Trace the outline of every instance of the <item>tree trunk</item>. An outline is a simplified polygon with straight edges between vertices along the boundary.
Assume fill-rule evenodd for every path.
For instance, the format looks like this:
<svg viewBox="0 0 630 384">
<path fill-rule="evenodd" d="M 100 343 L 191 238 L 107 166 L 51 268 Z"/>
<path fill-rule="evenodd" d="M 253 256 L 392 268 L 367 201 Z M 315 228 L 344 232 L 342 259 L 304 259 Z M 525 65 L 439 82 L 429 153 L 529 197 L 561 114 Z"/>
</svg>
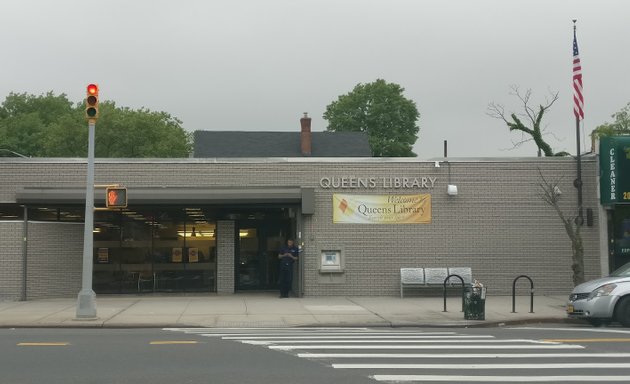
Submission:
<svg viewBox="0 0 630 384">
<path fill-rule="evenodd" d="M 564 217 L 557 208 L 565 227 L 565 229 L 572 243 L 572 263 L 571 268 L 573 272 L 572 279 L 575 287 L 585 281 L 584 274 L 584 249 L 580 231 L 581 226 L 577 224 L 574 226 L 572 222 Z"/>
</svg>

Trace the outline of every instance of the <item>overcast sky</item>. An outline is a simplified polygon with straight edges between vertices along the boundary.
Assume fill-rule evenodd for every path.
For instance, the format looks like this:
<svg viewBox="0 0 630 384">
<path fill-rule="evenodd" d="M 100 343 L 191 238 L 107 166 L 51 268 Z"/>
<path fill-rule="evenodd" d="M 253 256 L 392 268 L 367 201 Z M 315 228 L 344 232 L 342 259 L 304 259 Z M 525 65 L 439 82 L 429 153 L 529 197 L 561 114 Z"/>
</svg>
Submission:
<svg viewBox="0 0 630 384">
<path fill-rule="evenodd" d="M 166 111 L 183 121 L 186 130 L 233 130 L 298 131 L 301 112 L 310 112 L 314 131 L 324 131 L 327 123 L 322 117 L 326 106 L 356 85 L 381 78 L 404 86 L 406 97 L 415 101 L 421 114 L 419 139 L 413 149 L 421 159 L 442 156 L 444 140 L 448 140 L 449 157 L 536 156 L 533 142 L 508 151 L 521 135 L 509 132 L 503 123 L 486 115 L 488 102 L 504 103 L 508 110 L 520 111 L 518 101 L 508 94 L 511 83 L 533 91 L 533 103 L 543 103 L 551 91 L 558 91 L 560 97 L 546 119 L 549 142 L 556 151 L 565 150 L 575 154 L 575 124 L 572 109 L 572 18 L 578 19 L 578 40 L 583 68 L 586 134 L 630 102 L 630 0 L 205 0 L 120 0 L 98 1 L 76 0 L 2 0 L 0 7 L 0 39 L 2 47 L 0 66 L 0 97 L 2 101 L 9 92 L 66 93 L 75 103 L 84 98 L 87 83 L 98 82 L 102 99 L 114 100 L 120 106 Z"/>
</svg>

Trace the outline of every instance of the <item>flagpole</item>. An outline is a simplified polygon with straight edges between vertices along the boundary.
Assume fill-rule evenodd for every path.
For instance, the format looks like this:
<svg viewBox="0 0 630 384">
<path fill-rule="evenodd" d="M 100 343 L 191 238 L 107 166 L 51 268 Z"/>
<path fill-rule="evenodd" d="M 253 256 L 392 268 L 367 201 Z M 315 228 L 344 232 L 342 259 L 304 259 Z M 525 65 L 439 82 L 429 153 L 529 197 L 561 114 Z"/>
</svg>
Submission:
<svg viewBox="0 0 630 384">
<path fill-rule="evenodd" d="M 578 216 L 575 222 L 579 225 L 582 225 L 584 221 L 583 216 L 583 203 L 582 190 L 581 167 L 581 159 L 580 136 L 580 129 L 579 118 L 576 117 L 576 131 L 577 153 L 577 177 L 575 181 L 574 180 L 574 185 L 577 189 L 578 203 Z"/>
<path fill-rule="evenodd" d="M 577 190 L 578 204 L 578 215 L 576 219 L 576 224 L 580 226 L 584 224 L 583 211 L 582 181 L 581 174 L 581 156 L 580 133 L 580 120 L 578 115 L 576 113 L 575 117 L 576 127 L 576 139 L 577 149 L 576 153 L 577 161 L 577 177 L 575 181 L 574 180 L 574 185 Z M 574 37 L 576 33 L 576 23 L 577 19 L 573 19 L 574 27 Z"/>
</svg>

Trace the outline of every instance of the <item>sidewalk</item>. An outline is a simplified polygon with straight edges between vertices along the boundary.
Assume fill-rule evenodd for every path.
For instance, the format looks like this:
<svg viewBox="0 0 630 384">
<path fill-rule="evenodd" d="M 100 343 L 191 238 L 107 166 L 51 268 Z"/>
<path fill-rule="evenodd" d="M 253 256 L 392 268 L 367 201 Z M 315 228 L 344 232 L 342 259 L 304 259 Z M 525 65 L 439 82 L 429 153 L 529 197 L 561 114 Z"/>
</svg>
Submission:
<svg viewBox="0 0 630 384">
<path fill-rule="evenodd" d="M 432 326 L 447 327 L 494 326 L 503 324 L 545 322 L 562 322 L 566 320 L 565 308 L 566 296 L 538 296 L 534 298 L 534 313 L 530 313 L 530 296 L 516 297 L 516 313 L 512 313 L 512 296 L 495 296 L 486 298 L 485 311 L 485 320 L 465 320 L 460 297 L 449 297 L 447 301 L 447 312 L 443 312 L 443 297 L 420 298 L 374 297 L 315 297 L 280 299 L 273 293 L 239 294 L 230 295 L 152 295 L 144 296 L 122 295 L 97 295 L 97 320 L 76 320 L 76 298 L 38 300 L 19 302 L 0 302 L 0 327 L 192 327 L 292 327 L 309 326 L 326 327 L 349 326 L 373 327 Z"/>
</svg>

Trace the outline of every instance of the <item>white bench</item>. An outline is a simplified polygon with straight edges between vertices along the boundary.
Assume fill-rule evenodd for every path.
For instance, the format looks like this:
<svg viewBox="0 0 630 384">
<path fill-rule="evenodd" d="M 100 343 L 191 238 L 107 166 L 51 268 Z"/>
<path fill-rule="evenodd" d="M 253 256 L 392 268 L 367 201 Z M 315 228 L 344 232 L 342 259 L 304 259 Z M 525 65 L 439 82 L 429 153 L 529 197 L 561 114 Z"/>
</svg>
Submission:
<svg viewBox="0 0 630 384">
<path fill-rule="evenodd" d="M 401 298 L 404 298 L 404 288 L 420 288 L 444 286 L 444 282 L 447 277 L 454 274 L 462 277 L 464 285 L 471 285 L 473 280 L 471 268 L 467 267 L 453 267 L 449 268 L 400 268 L 400 290 Z M 447 286 L 461 285 L 461 281 L 456 277 L 450 277 L 447 282 Z"/>
</svg>

